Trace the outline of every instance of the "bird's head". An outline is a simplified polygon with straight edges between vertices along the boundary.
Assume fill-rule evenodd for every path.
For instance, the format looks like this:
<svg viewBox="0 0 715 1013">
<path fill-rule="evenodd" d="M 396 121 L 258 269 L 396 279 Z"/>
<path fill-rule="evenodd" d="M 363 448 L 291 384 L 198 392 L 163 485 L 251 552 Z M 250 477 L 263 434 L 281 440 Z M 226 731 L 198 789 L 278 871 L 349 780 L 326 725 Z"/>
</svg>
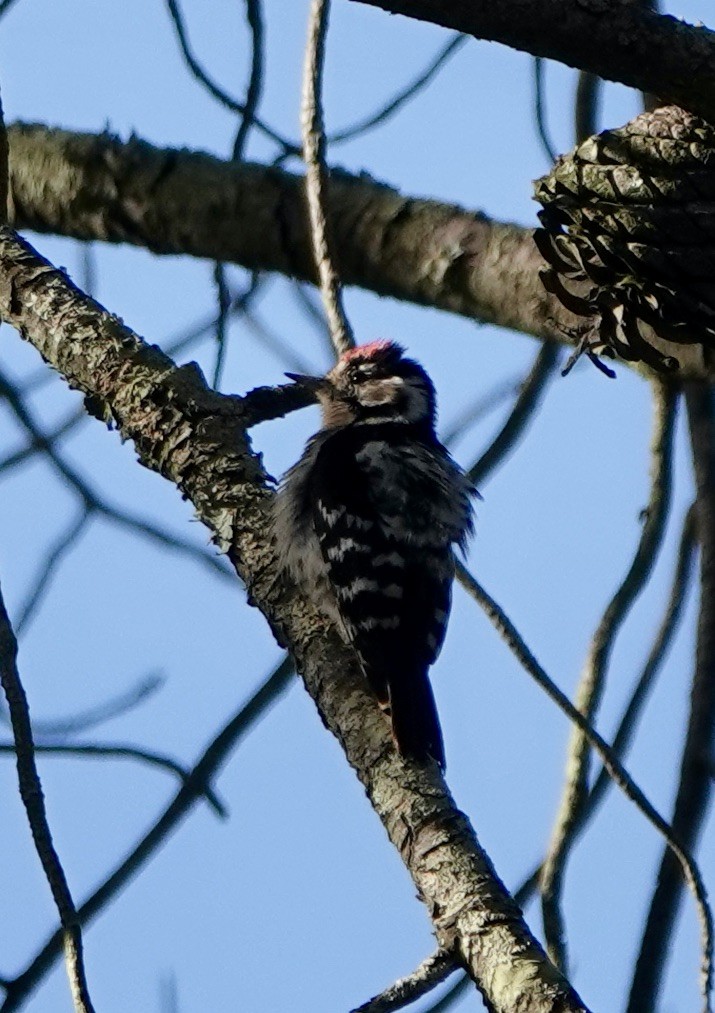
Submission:
<svg viewBox="0 0 715 1013">
<path fill-rule="evenodd" d="M 372 423 L 390 422 L 434 425 L 436 408 L 434 387 L 425 370 L 412 359 L 405 357 L 402 347 L 392 342 L 380 340 L 348 350 L 323 378 L 290 373 L 286 375 L 314 393 L 322 408 L 324 426 L 332 428 L 359 422 Z"/>
</svg>

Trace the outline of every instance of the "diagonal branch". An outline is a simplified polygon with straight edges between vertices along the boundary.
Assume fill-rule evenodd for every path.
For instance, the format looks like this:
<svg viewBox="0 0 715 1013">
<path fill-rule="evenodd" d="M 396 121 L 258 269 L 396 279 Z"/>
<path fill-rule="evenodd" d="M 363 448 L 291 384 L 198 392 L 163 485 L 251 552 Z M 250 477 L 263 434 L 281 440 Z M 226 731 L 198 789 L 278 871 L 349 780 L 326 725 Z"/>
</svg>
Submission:
<svg viewBox="0 0 715 1013">
<path fill-rule="evenodd" d="M 54 899 L 62 927 L 60 938 L 63 946 L 75 1013 L 94 1013 L 88 989 L 83 958 L 83 941 L 79 922 L 64 870 L 55 849 L 47 817 L 43 794 L 34 756 L 34 746 L 27 699 L 17 669 L 17 643 L 0 592 L 0 678 L 10 714 L 14 738 L 19 789 L 26 812 L 36 850 Z"/>
<path fill-rule="evenodd" d="M 701 385 L 687 385 L 686 395 L 696 486 L 696 517 L 700 551 L 700 598 L 695 665 L 690 698 L 690 712 L 680 768 L 679 782 L 672 820 L 673 831 L 691 852 L 695 850 L 710 805 L 713 785 L 708 762 L 715 732 L 715 400 L 712 389 Z M 663 854 L 631 987 L 628 1009 L 630 1013 L 655 1009 L 659 993 L 659 986 L 666 964 L 673 926 L 679 909 L 682 892 L 681 871 L 673 866 L 670 856 Z"/>
<path fill-rule="evenodd" d="M 661 547 L 671 501 L 673 442 L 677 397 L 671 388 L 663 384 L 655 384 L 653 391 L 654 412 L 650 495 L 640 539 L 630 566 L 607 606 L 593 636 L 576 694 L 576 706 L 590 724 L 594 722 L 604 692 L 610 659 L 617 635 L 635 602 L 647 583 Z M 565 935 L 561 911 L 561 897 L 567 860 L 576 839 L 576 833 L 587 797 L 590 760 L 590 743 L 579 727 L 572 730 L 567 757 L 565 781 L 548 851 L 542 869 L 541 886 L 544 927 L 550 953 L 560 966 L 566 967 Z"/>
<path fill-rule="evenodd" d="M 704 1013 L 711 1013 L 710 997 L 713 981 L 713 947 L 714 933 L 713 918 L 704 884 L 697 864 L 675 835 L 667 822 L 653 806 L 622 764 L 619 758 L 583 715 L 545 672 L 505 612 L 463 565 L 457 564 L 457 577 L 467 592 L 481 607 L 492 624 L 527 672 L 566 715 L 597 753 L 611 779 L 634 804 L 664 839 L 693 895 L 700 924 L 701 948 L 701 989 Z"/>
<path fill-rule="evenodd" d="M 405 762 L 395 751 L 387 721 L 357 670 L 353 655 L 296 589 L 279 579 L 274 551 L 266 534 L 272 497 L 259 458 L 250 450 L 239 400 L 211 392 L 195 364 L 179 369 L 157 348 L 149 345 L 87 297 L 8 229 L 0 229 L 0 317 L 13 324 L 73 386 L 91 394 L 125 439 L 132 439 L 141 463 L 169 478 L 190 501 L 221 547 L 227 551 L 254 604 L 261 608 L 280 644 L 289 644 L 296 664 L 326 726 L 337 736 L 431 915 L 438 943 L 466 968 L 494 1010 L 504 1013 L 520 1006 L 536 1013 L 585 1011 L 582 1001 L 546 957 L 496 874 L 464 814 L 457 809 L 438 770 Z M 514 974 L 502 973 L 507 964 Z"/>
</svg>

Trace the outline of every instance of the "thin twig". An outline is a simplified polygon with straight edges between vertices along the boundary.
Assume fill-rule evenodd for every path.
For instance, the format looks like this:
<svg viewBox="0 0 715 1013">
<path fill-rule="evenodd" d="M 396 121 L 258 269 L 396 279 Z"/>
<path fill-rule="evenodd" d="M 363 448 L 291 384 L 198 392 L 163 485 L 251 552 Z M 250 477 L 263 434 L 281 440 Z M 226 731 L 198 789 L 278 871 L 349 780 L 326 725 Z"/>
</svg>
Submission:
<svg viewBox="0 0 715 1013">
<path fill-rule="evenodd" d="M 472 426 L 480 422 L 510 396 L 518 397 L 522 384 L 519 377 L 513 376 L 511 378 L 494 385 L 489 391 L 482 393 L 470 404 L 466 405 L 452 422 L 442 430 L 440 437 L 441 441 L 446 446 L 450 446 L 462 438 L 468 433 Z"/>
<path fill-rule="evenodd" d="M 335 268 L 326 210 L 327 206 L 326 192 L 328 183 L 328 173 L 325 156 L 325 137 L 322 112 L 322 81 L 328 20 L 329 0 L 311 0 L 308 36 L 304 65 L 301 110 L 301 125 L 303 145 L 303 156 L 306 166 L 306 191 L 313 249 L 324 307 L 336 353 L 340 355 L 354 346 L 355 341 L 343 306 L 339 276 Z"/>
<path fill-rule="evenodd" d="M 463 995 L 473 989 L 473 983 L 466 972 L 442 997 L 433 1004 L 425 1008 L 421 1013 L 447 1013 L 447 1011 L 453 1009 Z"/>
<path fill-rule="evenodd" d="M 470 480 L 476 487 L 501 463 L 515 446 L 538 409 L 548 384 L 555 374 L 558 367 L 560 351 L 557 345 L 546 341 L 539 350 L 529 373 L 523 382 L 521 389 L 506 421 L 489 446 L 467 472 Z"/>
<path fill-rule="evenodd" d="M 55 901 L 62 928 L 58 935 L 58 945 L 63 946 L 74 1006 L 76 1013 L 93 1013 L 83 961 L 80 924 L 63 868 L 54 847 L 47 817 L 42 789 L 35 762 L 32 732 L 27 701 L 17 668 L 17 644 L 0 591 L 0 678 L 10 712 L 16 752 L 19 789 L 26 812 L 36 850 Z"/>
<path fill-rule="evenodd" d="M 546 121 L 545 81 L 544 76 L 544 59 L 536 56 L 533 61 L 534 77 L 534 108 L 538 137 L 549 162 L 554 163 L 557 159 L 557 151 L 549 136 Z"/>
<path fill-rule="evenodd" d="M 31 589 L 20 607 L 15 626 L 18 637 L 22 635 L 26 627 L 37 613 L 39 605 L 49 589 L 52 578 L 56 573 L 63 559 L 79 541 L 86 529 L 92 517 L 92 509 L 84 503 L 76 518 L 72 520 L 50 549 L 41 564 L 40 570 Z"/>
<path fill-rule="evenodd" d="M 81 262 L 81 288 L 88 295 L 95 296 L 97 287 L 97 269 L 96 244 L 92 242 L 79 242 L 79 247 Z"/>
<path fill-rule="evenodd" d="M 620 761 L 628 750 L 634 728 L 646 697 L 682 617 L 684 601 L 690 581 L 694 558 L 694 514 L 692 508 L 686 514 L 671 592 L 664 616 L 640 678 L 622 716 L 610 748 Z M 591 817 L 597 809 L 609 787 L 615 783 L 607 769 L 603 766 L 585 803 L 577 832 L 582 833 Z M 533 868 L 512 895 L 522 909 L 538 890 L 542 867 L 541 863 Z M 435 1004 L 426 1009 L 421 1013 L 439 1013 L 450 1008 L 470 985 L 470 979 L 465 975 Z"/>
<path fill-rule="evenodd" d="M 514 625 L 503 610 L 466 568 L 457 562 L 457 579 L 480 606 L 521 665 L 578 729 L 598 755 L 612 780 L 662 836 L 681 867 L 684 878 L 694 898 L 701 931 L 701 964 L 704 993 L 709 995 L 712 980 L 713 944 L 713 922 L 706 892 L 699 869 L 693 857 L 682 846 L 669 825 L 650 802 L 605 741 L 546 673 L 530 650 Z"/>
<path fill-rule="evenodd" d="M 264 71 L 264 32 L 261 0 L 245 0 L 246 16 L 251 36 L 251 70 L 246 95 L 244 111 L 234 143 L 232 156 L 235 161 L 244 158 L 245 148 L 251 128 L 256 122 L 256 116 L 261 96 Z"/>
<path fill-rule="evenodd" d="M 205 790 L 245 734 L 289 686 L 293 668 L 292 660 L 286 655 L 264 683 L 224 726 L 207 747 L 172 800 L 150 829 L 127 856 L 83 904 L 77 911 L 78 924 L 84 925 L 106 907 L 117 894 L 144 866 L 155 853 L 167 840 L 173 830 L 195 803 L 204 796 Z M 23 972 L 11 981 L 6 981 L 6 997 L 0 1008 L 3 1013 L 17 1010 L 53 965 L 62 951 L 62 934 L 56 931 L 34 957 Z"/>
<path fill-rule="evenodd" d="M 33 732 L 38 738 L 51 737 L 56 739 L 83 733 L 129 712 L 145 702 L 164 685 L 165 677 L 158 671 L 142 677 L 128 689 L 105 701 L 64 718 L 44 719 L 33 719 Z"/>
<path fill-rule="evenodd" d="M 611 747 L 619 757 L 625 756 L 630 747 L 639 717 L 682 618 L 686 596 L 692 582 L 696 552 L 695 510 L 691 507 L 687 512 L 683 524 L 674 577 L 666 610 L 643 669 L 620 719 Z M 606 771 L 602 768 L 589 792 L 584 815 L 590 817 L 600 803 L 611 781 Z"/>
<path fill-rule="evenodd" d="M 72 412 L 48 435 L 39 439 L 32 439 L 23 447 L 9 454 L 4 458 L 0 459 L 0 478 L 5 478 L 16 467 L 26 462 L 35 455 L 45 451 L 49 445 L 53 445 L 89 418 L 84 408 Z M 23 390 L 23 395 L 28 391 L 26 386 Z"/>
<path fill-rule="evenodd" d="M 313 287 L 293 278 L 291 285 L 291 292 L 300 310 L 319 336 L 329 359 L 335 354 L 329 327 L 322 309 L 319 294 L 316 300 Z"/>
<path fill-rule="evenodd" d="M 653 386 L 653 405 L 654 411 L 650 495 L 640 539 L 634 557 L 624 578 L 605 610 L 593 637 L 576 693 L 576 705 L 588 723 L 593 724 L 605 689 L 609 660 L 618 633 L 630 610 L 648 581 L 661 546 L 671 500 L 673 439 L 677 400 L 672 389 L 657 381 Z M 541 884 L 544 927 L 549 953 L 558 966 L 565 970 L 567 962 L 565 936 L 560 903 L 567 859 L 575 839 L 575 830 L 581 817 L 580 811 L 587 797 L 590 753 L 588 740 L 579 727 L 572 730 L 567 757 L 565 781 L 549 847 L 544 862 Z"/>
<path fill-rule="evenodd" d="M 696 484 L 697 531 L 700 544 L 700 596 L 695 663 L 690 699 L 690 709 L 672 821 L 673 830 L 686 849 L 694 851 L 708 811 L 713 786 L 706 760 L 712 747 L 715 724 L 715 399 L 712 388 L 703 384 L 688 384 L 685 390 Z M 682 893 L 682 881 L 678 868 L 663 854 L 632 982 L 628 1008 L 629 1013 L 655 1008 Z M 703 1009 L 710 1010 L 711 976 L 707 967 L 702 971 Z"/>
<path fill-rule="evenodd" d="M 9 148 L 7 132 L 5 123 L 1 96 L 0 99 L 0 224 L 6 224 L 8 219 L 8 202 L 10 190 L 9 173 Z M 0 17 L 4 11 L 0 9 Z"/>
<path fill-rule="evenodd" d="M 44 446 L 46 458 L 68 485 L 72 488 L 89 509 L 121 527 L 125 527 L 164 547 L 184 554 L 208 567 L 212 572 L 234 583 L 235 575 L 220 557 L 198 547 L 191 542 L 168 532 L 152 522 L 135 516 L 108 503 L 64 460 L 42 431 L 19 394 L 5 375 L 0 370 L 0 396 L 4 397 L 18 419 L 33 441 Z"/>
<path fill-rule="evenodd" d="M 177 0 L 166 0 L 169 13 L 176 32 L 180 47 L 185 61 L 189 69 L 197 81 L 219 102 L 226 108 L 235 113 L 246 115 L 247 104 L 240 102 L 231 96 L 214 81 L 196 58 L 191 48 L 184 20 Z M 300 155 L 300 148 L 282 136 L 262 120 L 254 116 L 253 121 L 259 130 L 278 145 L 285 156 L 292 155 Z"/>
<path fill-rule="evenodd" d="M 243 159 L 250 132 L 255 123 L 262 90 L 264 57 L 263 50 L 263 40 L 264 34 L 261 4 L 261 0 L 245 0 L 246 14 L 251 36 L 251 68 L 244 109 L 234 141 L 232 153 L 232 160 L 239 161 Z M 216 342 L 217 348 L 213 384 L 215 389 L 219 389 L 227 351 L 229 313 L 232 302 L 227 281 L 225 264 L 217 261 L 214 266 L 214 279 L 216 290 L 218 311 L 216 325 Z M 259 285 L 259 273 L 254 271 L 248 288 L 243 297 L 243 305 L 247 305 L 249 300 L 257 290 Z"/>
<path fill-rule="evenodd" d="M 246 329 L 254 334 L 258 339 L 263 347 L 273 354 L 283 366 L 287 366 L 295 372 L 311 373 L 311 368 L 307 359 L 294 349 L 290 342 L 286 340 L 267 325 L 257 312 L 251 311 L 246 311 L 242 322 Z"/>
<path fill-rule="evenodd" d="M 44 754 L 52 756 L 64 756 L 85 757 L 106 759 L 111 758 L 122 758 L 131 759 L 166 770 L 176 775 L 186 785 L 192 774 L 171 757 L 149 750 L 124 744 L 98 743 L 35 743 L 34 748 L 35 754 Z M 226 819 L 228 814 L 226 807 L 220 800 L 208 783 L 203 791 L 206 800 L 219 817 Z M 0 753 L 16 754 L 16 746 L 12 743 L 0 743 Z"/>
<path fill-rule="evenodd" d="M 229 311 L 231 304 L 231 299 L 226 278 L 226 272 L 225 265 L 221 261 L 214 263 L 213 278 L 216 292 L 217 312 L 215 332 L 216 354 L 212 384 L 215 390 L 219 390 L 226 357 Z"/>
<path fill-rule="evenodd" d="M 430 64 L 417 76 L 376 112 L 333 134 L 328 134 L 329 144 L 340 143 L 354 139 L 388 120 L 425 88 L 446 64 L 468 40 L 467 36 L 455 33 L 452 38 L 440 51 Z"/>
<path fill-rule="evenodd" d="M 598 131 L 598 121 L 599 103 L 601 88 L 601 79 L 597 76 L 586 71 L 579 71 L 574 107 L 574 131 L 577 145 Z"/>
<path fill-rule="evenodd" d="M 453 955 L 449 951 L 439 950 L 424 961 L 408 976 L 397 980 L 387 989 L 352 1011 L 352 1013 L 392 1013 L 405 1007 L 428 993 L 459 968 L 455 963 Z"/>
</svg>

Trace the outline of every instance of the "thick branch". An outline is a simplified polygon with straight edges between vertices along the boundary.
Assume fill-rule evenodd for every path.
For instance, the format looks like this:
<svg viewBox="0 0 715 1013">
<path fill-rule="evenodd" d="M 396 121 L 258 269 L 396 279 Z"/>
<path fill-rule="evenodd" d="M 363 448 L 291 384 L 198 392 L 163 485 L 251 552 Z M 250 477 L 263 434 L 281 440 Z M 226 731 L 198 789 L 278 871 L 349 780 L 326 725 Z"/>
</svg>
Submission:
<svg viewBox="0 0 715 1013">
<path fill-rule="evenodd" d="M 18 123 L 9 129 L 11 174 L 16 226 L 80 239 L 131 243 L 161 254 L 180 254 L 237 263 L 251 270 L 273 271 L 316 282 L 305 204 L 303 178 L 272 167 L 222 161 L 203 153 L 156 148 L 135 138 L 124 144 L 112 136 L 75 133 Z M 580 321 L 545 291 L 538 275 L 545 265 L 532 240 L 532 230 L 488 219 L 485 215 L 452 205 L 408 197 L 375 181 L 333 171 L 327 198 L 338 271 L 343 282 L 402 300 L 447 310 L 470 318 L 565 343 Z M 653 339 L 654 345 L 681 362 L 679 376 L 715 380 L 715 363 L 704 367 L 699 346 L 677 346 Z"/>
<path fill-rule="evenodd" d="M 715 120 L 715 34 L 704 27 L 695 27 L 670 16 L 657 14 L 640 4 L 614 0 L 492 0 L 359 0 L 394 14 L 401 14 L 463 32 L 477 38 L 495 41 L 540 57 L 550 58 L 609 80 L 621 82 Z"/>
<path fill-rule="evenodd" d="M 270 540 L 265 537 L 271 496 L 260 462 L 252 453 L 235 400 L 210 392 L 196 366 L 177 369 L 158 349 L 149 346 L 76 288 L 7 229 L 0 229 L 0 316 L 14 325 L 73 386 L 93 395 L 126 438 L 133 439 L 141 463 L 170 479 L 190 499 L 220 545 L 227 550 L 254 603 L 262 609 L 280 643 L 290 645 L 298 667 L 327 727 L 339 738 L 390 837 L 399 850 L 430 913 L 440 946 L 453 951 L 475 980 L 494 1011 L 584 1011 L 585 1007 L 533 938 L 478 843 L 465 816 L 456 807 L 437 769 L 406 763 L 395 753 L 386 719 L 357 672 L 353 656 L 306 601 L 279 580 Z"/>
</svg>

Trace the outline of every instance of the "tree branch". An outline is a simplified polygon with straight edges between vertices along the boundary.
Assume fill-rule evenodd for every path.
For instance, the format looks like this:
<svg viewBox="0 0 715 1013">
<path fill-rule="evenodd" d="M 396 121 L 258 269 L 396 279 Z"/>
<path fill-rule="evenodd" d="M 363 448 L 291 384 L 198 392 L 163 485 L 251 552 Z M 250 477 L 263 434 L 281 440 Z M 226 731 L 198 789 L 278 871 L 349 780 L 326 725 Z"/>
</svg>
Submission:
<svg viewBox="0 0 715 1013">
<path fill-rule="evenodd" d="M 475 37 L 501 43 L 537 56 L 553 59 L 572 67 L 658 95 L 662 100 L 680 105 L 711 120 L 715 118 L 715 33 L 704 27 L 695 27 L 668 15 L 660 15 L 636 3 L 605 0 L 531 0 L 501 0 L 497 3 L 474 0 L 358 0 L 393 14 L 401 14 L 456 30 Z"/>
<path fill-rule="evenodd" d="M 61 936 L 75 1013 L 93 1013 L 94 1008 L 90 999 L 83 958 L 83 942 L 79 921 L 64 870 L 55 848 L 48 822 L 43 793 L 35 762 L 33 738 L 27 700 L 17 668 L 17 642 L 0 592 L 0 679 L 7 702 L 13 731 L 20 796 L 25 808 L 34 844 L 54 900 L 62 928 Z"/>
<path fill-rule="evenodd" d="M 303 178 L 272 167 L 223 161 L 202 153 L 156 148 L 135 138 L 124 144 L 111 135 L 73 133 L 36 125 L 17 124 L 8 129 L 16 227 L 77 238 L 138 245 L 159 254 L 181 254 L 236 263 L 253 270 L 273 271 L 317 283 L 306 214 Z M 447 204 L 403 196 L 390 186 L 332 171 L 327 201 L 342 282 L 389 296 L 570 345 L 580 320 L 545 291 L 538 274 L 546 265 L 534 245 L 530 229 L 488 219 L 484 214 Z M 715 361 L 704 365 L 699 345 L 676 345 L 649 338 L 651 343 L 680 362 L 679 376 L 715 380 Z"/>
<path fill-rule="evenodd" d="M 712 389 L 701 385 L 689 385 L 685 391 L 696 483 L 696 515 L 700 552 L 700 598 L 695 665 L 690 700 L 690 712 L 681 762 L 678 787 L 672 820 L 673 831 L 688 851 L 694 852 L 710 805 L 713 786 L 708 764 L 715 726 L 715 402 Z M 662 975 L 666 966 L 673 925 L 678 913 L 682 892 L 682 878 L 669 855 L 663 854 L 632 982 L 628 1008 L 629 1013 L 655 1009 Z"/>
<path fill-rule="evenodd" d="M 251 452 L 237 400 L 211 392 L 195 364 L 179 369 L 158 349 L 147 344 L 86 296 L 7 228 L 0 230 L 0 316 L 14 325 L 73 386 L 93 395 L 124 437 L 133 440 L 141 463 L 171 480 L 192 503 L 230 559 L 281 644 L 289 644 L 297 665 L 326 725 L 337 736 L 431 915 L 439 946 L 452 952 L 469 972 L 495 1012 L 527 1007 L 533 1012 L 586 1010 L 578 996 L 545 956 L 478 843 L 470 824 L 454 803 L 438 770 L 407 762 L 396 754 L 388 723 L 361 676 L 352 653 L 295 588 L 280 580 L 272 545 L 266 535 L 272 498 L 260 460 Z"/>
</svg>

